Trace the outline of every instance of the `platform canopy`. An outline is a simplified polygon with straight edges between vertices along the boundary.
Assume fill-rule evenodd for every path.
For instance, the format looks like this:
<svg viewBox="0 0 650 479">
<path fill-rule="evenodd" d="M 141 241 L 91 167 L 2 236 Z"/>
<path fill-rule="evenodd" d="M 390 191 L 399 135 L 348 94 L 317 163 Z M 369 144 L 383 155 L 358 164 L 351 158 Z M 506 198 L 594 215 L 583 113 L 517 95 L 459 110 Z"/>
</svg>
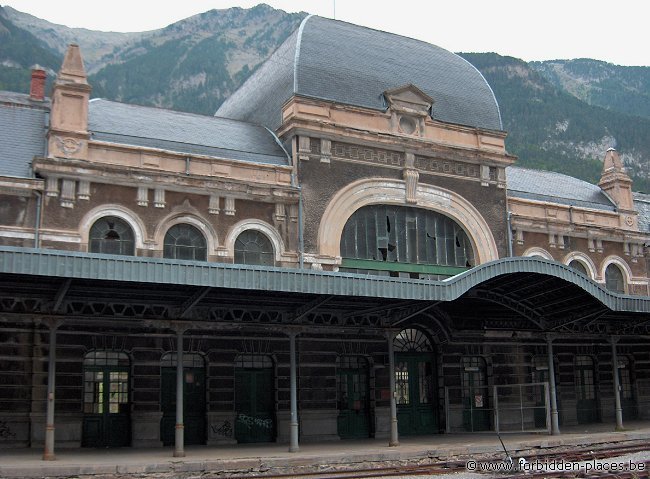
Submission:
<svg viewBox="0 0 650 479">
<path fill-rule="evenodd" d="M 596 334 L 650 334 L 650 298 L 613 293 L 567 266 L 539 258 L 525 257 L 507 258 L 481 265 L 444 281 L 434 281 L 295 269 L 107 255 L 0 246 L 0 316 L 4 321 L 16 319 L 16 315 L 58 317 L 72 323 L 158 325 L 179 321 L 191 321 L 193 326 L 216 328 L 237 325 L 272 327 L 288 324 L 328 332 L 348 329 L 379 330 L 399 327 L 414 318 L 435 324 L 442 338 L 448 338 L 454 332 L 471 332 L 491 330 Z"/>
</svg>

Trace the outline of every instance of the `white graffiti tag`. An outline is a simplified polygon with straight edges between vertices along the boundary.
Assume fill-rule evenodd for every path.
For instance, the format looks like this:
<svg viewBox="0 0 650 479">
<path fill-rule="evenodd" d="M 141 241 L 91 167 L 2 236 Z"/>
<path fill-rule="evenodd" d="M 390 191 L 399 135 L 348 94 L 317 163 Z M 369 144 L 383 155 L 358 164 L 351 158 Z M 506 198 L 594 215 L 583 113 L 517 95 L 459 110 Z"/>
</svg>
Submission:
<svg viewBox="0 0 650 479">
<path fill-rule="evenodd" d="M 246 426 L 250 430 L 254 426 L 260 427 L 266 429 L 271 429 L 273 426 L 273 419 L 262 419 L 246 415 L 239 413 L 236 420 Z"/>
</svg>

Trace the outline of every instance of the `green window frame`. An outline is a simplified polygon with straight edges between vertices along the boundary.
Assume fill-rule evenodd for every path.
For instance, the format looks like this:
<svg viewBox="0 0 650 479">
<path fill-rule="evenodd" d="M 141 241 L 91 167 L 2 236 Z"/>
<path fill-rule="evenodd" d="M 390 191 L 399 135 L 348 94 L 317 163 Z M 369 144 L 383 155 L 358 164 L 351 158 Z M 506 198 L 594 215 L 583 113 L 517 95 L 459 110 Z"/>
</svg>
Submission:
<svg viewBox="0 0 650 479">
<path fill-rule="evenodd" d="M 417 208 L 393 205 L 371 205 L 360 208 L 352 215 L 344 227 L 341 240 L 342 271 L 428 279 L 441 279 L 458 274 L 474 266 L 474 251 L 470 240 L 464 229 L 452 219 L 439 212 Z"/>
</svg>

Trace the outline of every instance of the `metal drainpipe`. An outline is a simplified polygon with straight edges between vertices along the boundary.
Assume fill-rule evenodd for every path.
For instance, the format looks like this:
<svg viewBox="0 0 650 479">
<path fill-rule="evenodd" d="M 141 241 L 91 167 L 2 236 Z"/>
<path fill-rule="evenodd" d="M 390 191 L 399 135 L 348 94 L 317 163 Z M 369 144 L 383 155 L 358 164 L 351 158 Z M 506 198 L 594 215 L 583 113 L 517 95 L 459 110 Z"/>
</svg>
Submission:
<svg viewBox="0 0 650 479">
<path fill-rule="evenodd" d="M 42 199 L 42 193 L 38 191 L 34 191 L 37 198 L 36 203 L 36 213 L 34 233 L 34 248 L 40 248 L 40 225 L 41 221 Z"/>
<path fill-rule="evenodd" d="M 299 192 L 299 209 L 298 214 L 299 226 L 298 224 L 299 230 L 298 232 L 299 236 L 299 265 L 300 269 L 304 269 L 304 247 L 303 224 L 303 205 L 302 188 L 298 186 Z"/>
<path fill-rule="evenodd" d="M 512 213 L 508 211 L 506 217 L 508 233 L 508 256 L 511 257 L 513 256 L 513 239 L 511 221 Z"/>
<path fill-rule="evenodd" d="M 303 218 L 303 200 L 302 187 L 298 184 L 297 175 L 298 161 L 295 154 L 297 150 L 297 145 L 298 137 L 294 136 L 292 140 L 294 154 L 291 158 L 294 165 L 294 170 L 291 175 L 291 184 L 298 189 L 299 193 L 298 228 L 298 238 L 299 268 L 304 269 L 304 251 Z"/>
</svg>

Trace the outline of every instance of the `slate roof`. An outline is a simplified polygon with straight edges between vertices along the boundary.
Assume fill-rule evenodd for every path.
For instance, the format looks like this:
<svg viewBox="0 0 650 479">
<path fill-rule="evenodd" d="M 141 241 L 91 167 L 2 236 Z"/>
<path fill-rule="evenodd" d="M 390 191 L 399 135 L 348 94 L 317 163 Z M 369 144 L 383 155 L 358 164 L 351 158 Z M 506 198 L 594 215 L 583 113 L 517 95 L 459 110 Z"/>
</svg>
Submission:
<svg viewBox="0 0 650 479">
<path fill-rule="evenodd" d="M 93 140 L 168 150 L 183 154 L 212 156 L 227 159 L 277 165 L 288 165 L 288 158 L 272 133 L 262 126 L 229 119 L 199 115 L 143 106 L 132 105 L 101 99 L 92 99 L 89 104 L 89 114 L 88 127 Z"/>
<path fill-rule="evenodd" d="M 439 47 L 417 40 L 344 22 L 309 15 L 300 26 L 242 86 L 225 101 L 215 115 L 259 122 L 275 130 L 281 123 L 281 106 L 294 94 L 379 110 L 386 110 L 383 91 L 412 84 L 434 99 L 433 118 L 441 121 L 501 131 L 502 125 L 498 105 L 490 87 L 480 72 L 463 58 Z"/>
<path fill-rule="evenodd" d="M 615 205 L 603 192 L 598 186 L 570 176 L 555 172 L 536 170 L 510 166 L 506 168 L 508 196 L 540 201 L 553 202 L 565 205 L 602 210 L 615 211 Z"/>
<path fill-rule="evenodd" d="M 0 91 L 0 176 L 6 176 L 28 178 L 32 177 L 31 168 L 31 163 L 34 157 L 43 157 L 45 153 L 45 146 L 46 120 L 49 109 L 49 100 L 38 102 L 32 101 L 28 94 Z"/>
<path fill-rule="evenodd" d="M 638 212 L 638 222 L 639 230 L 643 232 L 650 232 L 650 194 L 640 193 L 633 193 L 633 199 L 635 208 Z"/>
</svg>

